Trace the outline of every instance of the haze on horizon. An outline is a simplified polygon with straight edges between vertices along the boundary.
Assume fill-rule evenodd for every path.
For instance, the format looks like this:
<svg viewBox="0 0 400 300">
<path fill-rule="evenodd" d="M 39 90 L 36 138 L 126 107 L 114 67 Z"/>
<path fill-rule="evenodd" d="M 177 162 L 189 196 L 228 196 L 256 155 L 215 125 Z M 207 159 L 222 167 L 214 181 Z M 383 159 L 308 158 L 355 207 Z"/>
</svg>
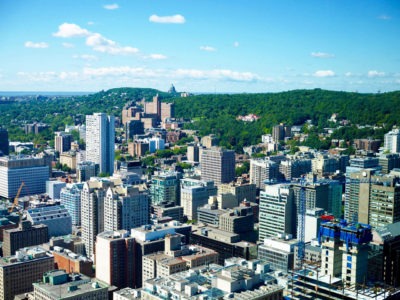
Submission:
<svg viewBox="0 0 400 300">
<path fill-rule="evenodd" d="M 321 89 L 365 92 L 392 91 L 400 89 L 400 4 L 395 0 L 376 1 L 372 0 L 336 1 L 322 0 L 292 1 L 284 0 L 226 1 L 190 1 L 168 0 L 155 2 L 143 1 L 103 1 L 88 0 L 81 2 L 62 0 L 58 1 L 6 0 L 0 2 L 0 32 L 2 39 L 0 50 L 0 91 L 34 91 L 93 92 L 118 87 L 147 87 L 166 91 L 172 82 L 179 91 L 197 92 L 236 93 L 273 92 L 297 89 Z"/>
</svg>

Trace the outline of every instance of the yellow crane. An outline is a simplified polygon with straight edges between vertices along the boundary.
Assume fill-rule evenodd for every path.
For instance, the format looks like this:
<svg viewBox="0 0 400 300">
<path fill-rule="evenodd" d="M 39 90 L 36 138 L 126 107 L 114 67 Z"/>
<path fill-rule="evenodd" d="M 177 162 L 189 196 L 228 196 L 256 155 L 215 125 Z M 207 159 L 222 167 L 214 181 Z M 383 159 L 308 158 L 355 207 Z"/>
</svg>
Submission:
<svg viewBox="0 0 400 300">
<path fill-rule="evenodd" d="M 14 201 L 12 205 L 8 210 L 9 214 L 10 213 L 13 211 L 16 206 L 18 206 L 18 202 L 19 196 L 21 192 L 23 187 L 25 184 L 23 181 L 20 186 L 14 199 Z"/>
</svg>

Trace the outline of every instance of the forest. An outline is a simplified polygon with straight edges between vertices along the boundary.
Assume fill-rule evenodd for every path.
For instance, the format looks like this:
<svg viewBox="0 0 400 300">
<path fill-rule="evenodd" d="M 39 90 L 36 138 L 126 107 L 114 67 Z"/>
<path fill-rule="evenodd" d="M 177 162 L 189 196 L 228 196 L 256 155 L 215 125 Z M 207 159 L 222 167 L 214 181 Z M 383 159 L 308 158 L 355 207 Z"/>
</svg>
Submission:
<svg viewBox="0 0 400 300">
<path fill-rule="evenodd" d="M 215 94 L 193 95 L 189 97 L 179 97 L 179 94 L 170 94 L 153 89 L 133 88 L 117 88 L 85 96 L 65 97 L 40 97 L 36 100 L 22 101 L 0 101 L 0 125 L 9 129 L 10 140 L 18 140 L 39 139 L 48 140 L 53 139 L 53 132 L 63 129 L 65 125 L 70 125 L 84 121 L 84 115 L 96 112 L 104 112 L 120 117 L 122 108 L 127 102 L 144 98 L 149 101 L 158 93 L 162 101 L 175 102 L 175 113 L 177 118 L 191 119 L 193 121 L 185 124 L 186 129 L 198 129 L 200 137 L 212 133 L 220 137 L 220 145 L 242 152 L 242 147 L 261 142 L 261 134 L 270 133 L 272 126 L 281 123 L 285 123 L 289 125 L 304 125 L 308 119 L 315 126 L 303 128 L 310 135 L 309 143 L 318 148 L 324 148 L 329 147 L 329 141 L 320 141 L 317 136 L 326 128 L 336 128 L 331 138 L 343 139 L 350 141 L 355 138 L 364 138 L 368 137 L 383 138 L 383 134 L 391 129 L 400 119 L 400 91 L 393 92 L 372 94 L 332 91 L 318 89 L 310 90 L 297 90 L 275 93 L 251 94 Z M 50 129 L 39 137 L 26 136 L 20 126 L 25 122 L 30 123 L 34 121 L 43 122 L 50 125 Z M 255 114 L 261 118 L 254 122 L 245 122 L 237 120 L 238 115 Z M 341 120 L 346 120 L 351 123 L 343 128 L 339 126 Z M 329 120 L 333 113 L 337 114 L 337 122 L 333 123 Z M 360 128 L 356 125 L 375 125 L 382 128 L 367 127 Z"/>
</svg>

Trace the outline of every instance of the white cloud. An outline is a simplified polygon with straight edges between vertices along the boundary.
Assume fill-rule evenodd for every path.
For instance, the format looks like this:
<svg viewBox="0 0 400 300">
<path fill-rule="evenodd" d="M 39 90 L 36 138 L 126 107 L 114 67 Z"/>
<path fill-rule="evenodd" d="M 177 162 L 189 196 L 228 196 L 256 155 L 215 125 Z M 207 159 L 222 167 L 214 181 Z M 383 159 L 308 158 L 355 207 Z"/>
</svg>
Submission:
<svg viewBox="0 0 400 300">
<path fill-rule="evenodd" d="M 111 4 L 108 4 L 103 6 L 103 8 L 107 9 L 108 10 L 115 10 L 119 8 L 119 5 L 115 3 Z"/>
<path fill-rule="evenodd" d="M 81 55 L 74 55 L 73 58 L 78 59 L 80 59 L 88 61 L 95 61 L 99 59 L 96 56 L 87 54 L 83 54 Z"/>
<path fill-rule="evenodd" d="M 368 71 L 368 72 L 367 76 L 371 78 L 378 77 L 382 77 L 386 75 L 384 74 L 386 73 L 375 70 L 372 70 Z"/>
<path fill-rule="evenodd" d="M 200 46 L 200 50 L 208 52 L 213 52 L 217 50 L 213 47 L 209 46 Z"/>
<path fill-rule="evenodd" d="M 378 15 L 378 19 L 385 20 L 390 20 L 392 17 L 388 15 L 383 14 L 379 16 Z"/>
<path fill-rule="evenodd" d="M 311 55 L 312 57 L 321 58 L 331 58 L 335 56 L 336 55 L 328 53 L 322 52 L 312 52 Z"/>
<path fill-rule="evenodd" d="M 86 45 L 90 46 L 95 51 L 112 54 L 115 55 L 121 54 L 126 55 L 131 54 L 135 54 L 139 52 L 140 51 L 136 48 L 128 46 L 122 46 L 118 45 L 115 41 L 110 40 L 104 37 L 100 34 L 99 33 L 95 33 L 86 38 Z"/>
<path fill-rule="evenodd" d="M 335 76 L 335 73 L 331 70 L 320 70 L 316 71 L 313 75 L 315 77 L 321 77 L 319 78 L 327 77 L 331 77 Z"/>
<path fill-rule="evenodd" d="M 179 14 L 175 14 L 177 15 L 167 16 L 150 15 L 149 20 L 150 22 L 159 23 L 180 24 L 182 24 L 186 22 L 185 17 Z"/>
<path fill-rule="evenodd" d="M 68 48 L 73 48 L 76 46 L 73 44 L 64 42 L 62 43 L 63 47 Z"/>
<path fill-rule="evenodd" d="M 24 46 L 27 48 L 37 48 L 35 49 L 43 48 L 47 48 L 50 46 L 47 43 L 43 42 L 37 42 L 37 43 L 30 41 L 26 41 L 28 42 L 25 42 Z"/>
<path fill-rule="evenodd" d="M 57 81 L 55 80 L 75 79 L 79 78 L 79 73 L 77 72 L 61 72 L 48 71 L 44 72 L 17 72 L 17 76 L 28 79 L 29 81 L 36 82 L 52 82 Z"/>
<path fill-rule="evenodd" d="M 238 41 L 235 41 L 233 44 L 234 47 L 239 47 L 239 45 L 240 45 Z"/>
<path fill-rule="evenodd" d="M 84 29 L 79 26 L 75 24 L 69 23 L 64 23 L 59 26 L 59 28 L 58 32 L 54 33 L 53 32 L 53 36 L 65 38 L 76 37 L 85 37 L 90 35 L 90 33 L 88 30 Z"/>
<path fill-rule="evenodd" d="M 167 56 L 166 56 L 162 54 L 150 54 L 150 55 L 143 57 L 146 58 L 156 60 L 162 60 L 167 59 Z"/>
</svg>

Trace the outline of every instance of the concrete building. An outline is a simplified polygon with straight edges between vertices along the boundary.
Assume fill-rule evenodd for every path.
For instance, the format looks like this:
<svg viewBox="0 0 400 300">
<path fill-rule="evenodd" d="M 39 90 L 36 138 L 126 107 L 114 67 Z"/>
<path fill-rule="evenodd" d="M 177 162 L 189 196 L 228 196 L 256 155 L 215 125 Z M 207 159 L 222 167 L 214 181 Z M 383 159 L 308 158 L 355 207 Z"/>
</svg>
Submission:
<svg viewBox="0 0 400 300">
<path fill-rule="evenodd" d="M 397 128 L 395 128 L 393 129 L 384 135 L 384 149 L 390 153 L 400 153 L 400 130 Z"/>
<path fill-rule="evenodd" d="M 265 191 L 260 191 L 259 222 L 259 240 L 262 241 L 267 237 L 275 237 L 279 234 L 295 234 L 296 226 L 296 220 L 294 191 L 289 185 L 279 184 L 277 185 L 266 186 Z"/>
<path fill-rule="evenodd" d="M 48 125 L 43 123 L 39 123 L 35 122 L 30 124 L 25 124 L 24 127 L 25 134 L 35 134 L 35 135 L 40 133 L 41 132 L 42 132 L 50 126 Z"/>
<path fill-rule="evenodd" d="M 81 194 L 81 217 L 82 239 L 85 245 L 86 254 L 89 258 L 93 255 L 95 246 L 95 241 L 97 234 L 104 231 L 104 200 L 107 188 L 114 185 L 110 180 L 96 178 L 92 178 L 91 180 L 84 183 Z"/>
<path fill-rule="evenodd" d="M 230 193 L 225 193 L 227 194 L 220 194 L 215 196 L 210 196 L 207 203 L 213 207 L 220 209 L 227 209 L 236 207 L 238 205 L 237 200 L 237 199 L 234 195 Z"/>
<path fill-rule="evenodd" d="M 280 162 L 279 168 L 279 172 L 282 179 L 288 181 L 292 180 L 296 178 L 300 178 L 301 176 L 310 172 L 312 168 L 312 164 L 311 159 L 305 158 L 295 158 L 286 160 Z"/>
<path fill-rule="evenodd" d="M 205 181 L 214 181 L 215 185 L 218 185 L 222 183 L 228 183 L 234 180 L 235 176 L 235 152 L 232 150 L 225 150 L 217 148 L 210 149 L 203 149 L 201 157 L 201 179 Z"/>
<path fill-rule="evenodd" d="M 279 164 L 273 161 L 264 159 L 250 159 L 250 183 L 255 184 L 258 189 L 262 190 L 265 188 L 266 182 L 277 182 L 279 178 Z"/>
<path fill-rule="evenodd" d="M 272 127 L 272 137 L 274 141 L 275 142 L 277 143 L 291 137 L 291 127 L 281 123 L 281 124 Z"/>
<path fill-rule="evenodd" d="M 187 160 L 190 162 L 199 162 L 200 156 L 199 157 L 200 150 L 199 146 L 195 144 L 192 144 L 187 146 Z"/>
<path fill-rule="evenodd" d="M 293 269 L 294 263 L 294 250 L 296 245 L 298 245 L 298 241 L 295 239 L 293 239 L 291 235 L 282 235 L 278 237 L 265 238 L 263 244 L 259 246 L 258 251 L 258 259 L 264 260 L 265 262 L 269 263 L 272 270 L 279 271 L 277 270 L 287 273 Z"/>
<path fill-rule="evenodd" d="M 181 204 L 179 198 L 180 200 L 179 184 L 180 174 L 176 172 L 171 172 L 167 173 L 162 173 L 152 176 L 151 182 L 149 190 L 151 198 L 151 202 L 153 205 L 157 205 L 163 202 L 173 202 L 177 205 Z"/>
<path fill-rule="evenodd" d="M 0 299 L 7 300 L 13 300 L 16 295 L 29 292 L 33 290 L 32 284 L 40 280 L 45 272 L 54 269 L 54 261 L 53 256 L 49 254 L 44 250 L 38 247 L 26 248 L 21 250 L 14 256 L 5 256 L 0 259 Z"/>
<path fill-rule="evenodd" d="M 150 151 L 149 150 L 149 145 L 148 141 L 142 140 L 136 140 L 136 141 L 128 143 L 128 153 L 133 157 L 140 157 L 145 156 L 146 152 Z"/>
<path fill-rule="evenodd" d="M 50 170 L 48 162 L 44 156 L 43 158 L 28 156 L 17 156 L 6 156 L 0 157 L 0 197 L 9 198 L 14 198 L 16 195 L 22 183 L 25 183 L 19 195 L 20 197 L 31 194 L 38 194 L 45 193 L 46 189 L 46 181 L 49 180 L 49 174 Z"/>
<path fill-rule="evenodd" d="M 235 183 L 220 184 L 218 187 L 218 194 L 225 194 L 229 193 L 234 195 L 236 197 L 237 201 L 238 204 L 245 200 L 249 201 L 250 202 L 255 202 L 256 200 L 256 184 L 252 183 L 237 183 L 233 182 Z"/>
<path fill-rule="evenodd" d="M 313 209 L 306 209 L 305 222 L 305 228 L 304 232 L 305 236 L 304 243 L 308 243 L 317 238 L 318 238 L 319 231 L 321 223 L 323 222 L 323 218 L 321 218 L 324 214 L 325 213 L 324 209 L 319 208 L 315 208 Z"/>
<path fill-rule="evenodd" d="M 37 225 L 33 225 L 30 221 L 24 220 L 19 224 L 18 228 L 11 229 L 7 229 L 3 231 L 3 257 L 14 255 L 18 249 L 38 245 L 45 243 L 49 241 L 48 228 L 46 225 L 41 224 Z"/>
<path fill-rule="evenodd" d="M 69 151 L 71 148 L 71 144 L 73 140 L 72 141 L 73 138 L 71 134 L 68 134 L 64 132 L 55 132 L 55 136 L 54 147 L 55 151 L 61 153 Z"/>
<path fill-rule="evenodd" d="M 142 121 L 140 120 L 129 120 L 125 125 L 125 135 L 127 142 L 129 139 L 133 139 L 135 135 L 144 134 L 144 125 Z"/>
<path fill-rule="evenodd" d="M 4 128 L 0 127 L 0 153 L 2 153 L 4 155 L 9 155 L 9 146 L 8 131 Z"/>
<path fill-rule="evenodd" d="M 253 211 L 251 207 L 236 207 L 219 216 L 219 229 L 225 231 L 232 233 L 241 234 L 245 234 L 254 232 L 254 218 Z"/>
<path fill-rule="evenodd" d="M 226 213 L 226 211 L 221 209 L 217 209 L 214 205 L 214 207 L 210 205 L 206 205 L 197 209 L 197 219 L 198 223 L 208 224 L 211 225 L 215 226 L 219 226 L 219 219 L 222 214 Z"/>
<path fill-rule="evenodd" d="M 183 207 L 181 206 L 175 206 L 174 203 L 170 203 L 164 202 L 166 203 L 161 203 L 158 205 L 153 205 L 151 206 L 152 214 L 159 219 L 161 218 L 170 217 L 174 220 L 181 222 L 183 221 L 184 211 Z"/>
<path fill-rule="evenodd" d="M 83 162 L 81 162 L 77 164 L 76 168 L 77 180 L 79 182 L 83 182 L 87 181 L 92 177 L 96 177 L 99 173 L 99 165 L 93 162 L 87 161 Z"/>
<path fill-rule="evenodd" d="M 382 141 L 378 139 L 373 139 L 367 138 L 369 139 L 354 139 L 354 146 L 356 150 L 362 150 L 367 151 L 378 152 Z"/>
<path fill-rule="evenodd" d="M 147 189 L 142 186 L 116 185 L 107 189 L 104 201 L 104 231 L 114 231 L 122 229 L 129 230 L 132 228 L 138 227 L 149 223 L 150 213 L 150 200 Z"/>
<path fill-rule="evenodd" d="M 71 274 L 76 273 L 80 273 L 90 277 L 94 277 L 93 261 L 82 255 L 75 253 L 68 249 L 58 246 L 54 246 L 51 252 L 54 258 L 54 262 L 57 269 L 61 270 L 65 270 L 66 272 Z"/>
<path fill-rule="evenodd" d="M 98 234 L 96 242 L 96 278 L 110 285 L 116 286 L 120 288 L 131 287 L 135 287 L 135 261 L 134 252 L 135 242 L 134 238 L 129 237 L 129 232 L 125 230 L 119 230 L 117 231 L 106 231 Z"/>
<path fill-rule="evenodd" d="M 77 226 L 81 226 L 81 194 L 83 187 L 84 183 L 69 183 L 60 191 L 60 201 L 62 205 L 66 208 L 71 218 L 72 225 Z"/>
<path fill-rule="evenodd" d="M 165 143 L 164 139 L 158 137 L 155 137 L 148 139 L 149 145 L 149 151 L 150 153 L 154 153 L 158 150 L 164 150 L 165 148 Z"/>
<path fill-rule="evenodd" d="M 62 188 L 63 188 L 67 185 L 66 184 L 65 182 L 57 181 L 51 180 L 53 181 L 46 181 L 46 194 L 48 194 L 51 199 L 60 199 L 60 195 Z"/>
<path fill-rule="evenodd" d="M 65 299 L 72 300 L 90 300 L 94 299 L 105 300 L 109 300 L 108 293 L 109 285 L 95 279 L 92 279 L 82 274 L 77 273 L 73 274 L 69 274 L 62 270 L 52 270 L 43 274 L 43 281 L 33 283 L 34 290 L 33 295 L 34 299 L 49 300 L 61 300 Z"/>
<path fill-rule="evenodd" d="M 189 220 L 195 220 L 197 216 L 197 209 L 203 206 L 208 203 L 209 197 L 216 194 L 216 189 L 212 181 L 204 181 L 192 179 L 182 179 L 181 182 L 180 194 L 181 204 L 183 208 L 185 217 L 186 215 Z"/>
<path fill-rule="evenodd" d="M 210 134 L 210 135 L 202 137 L 201 140 L 201 145 L 208 149 L 211 149 L 213 147 L 217 147 L 219 143 L 219 139 L 213 134 Z"/>
<path fill-rule="evenodd" d="M 379 156 L 379 166 L 381 166 L 382 170 L 380 171 L 384 174 L 387 174 L 392 170 L 400 167 L 400 154 L 396 153 L 392 153 L 390 154 L 383 154 Z"/>
<path fill-rule="evenodd" d="M 114 166 L 115 131 L 114 126 L 114 116 L 108 116 L 103 113 L 94 113 L 96 114 L 86 116 L 86 160 L 99 164 L 99 172 L 104 173 L 113 174 Z"/>
</svg>

